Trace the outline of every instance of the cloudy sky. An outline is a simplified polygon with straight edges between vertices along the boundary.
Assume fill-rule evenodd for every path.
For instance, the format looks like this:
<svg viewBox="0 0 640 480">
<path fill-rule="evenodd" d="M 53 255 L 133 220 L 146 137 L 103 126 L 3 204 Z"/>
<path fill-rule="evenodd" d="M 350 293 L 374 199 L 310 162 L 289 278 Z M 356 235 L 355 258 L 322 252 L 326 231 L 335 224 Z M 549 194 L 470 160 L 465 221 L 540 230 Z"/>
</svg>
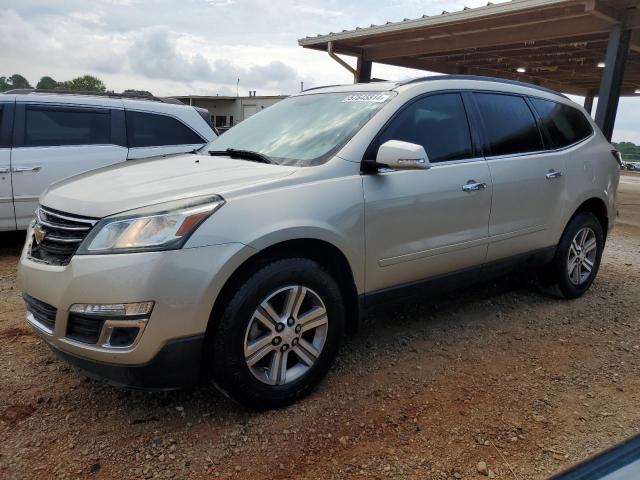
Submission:
<svg viewBox="0 0 640 480">
<path fill-rule="evenodd" d="M 260 94 L 295 93 L 303 80 L 305 88 L 324 84 L 349 83 L 353 77 L 324 53 L 303 49 L 297 45 L 297 39 L 310 35 L 432 14 L 487 4 L 485 0 L 148 0 L 0 0 L 0 75 L 23 74 L 34 85 L 43 74 L 62 81 L 86 73 L 100 76 L 111 90 L 120 91 L 128 88 L 151 90 L 155 95 L 200 94 L 235 94 L 236 80 L 240 77 L 240 95 L 254 89 Z M 623 99 L 613 139 L 640 142 L 640 99 Z M 417 76 L 420 72 L 398 68 L 374 65 L 373 75 L 380 78 L 399 79 Z"/>
</svg>

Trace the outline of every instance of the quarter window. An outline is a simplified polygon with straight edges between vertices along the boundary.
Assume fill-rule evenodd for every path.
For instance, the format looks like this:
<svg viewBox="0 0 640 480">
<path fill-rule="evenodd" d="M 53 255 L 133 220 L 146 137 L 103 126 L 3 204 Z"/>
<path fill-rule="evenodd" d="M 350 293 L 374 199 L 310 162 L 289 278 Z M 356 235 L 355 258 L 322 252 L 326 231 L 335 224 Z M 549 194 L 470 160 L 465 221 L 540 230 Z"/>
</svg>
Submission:
<svg viewBox="0 0 640 480">
<path fill-rule="evenodd" d="M 568 146 L 578 142 L 590 136 L 593 132 L 590 122 L 585 117 L 582 112 L 570 106 L 547 100 L 532 98 L 531 100 L 538 114 L 541 118 L 542 124 L 549 134 L 551 138 L 554 148 L 560 148 Z"/>
<path fill-rule="evenodd" d="M 201 137 L 179 121 L 171 117 L 163 115 L 131 111 L 127 111 L 126 116 L 128 142 L 130 147 L 147 147 L 171 145 L 178 145 L 201 144 L 206 142 Z"/>
<path fill-rule="evenodd" d="M 392 121 L 377 140 L 375 150 L 372 154 L 374 158 L 380 145 L 390 140 L 398 140 L 418 144 L 423 146 L 431 162 L 438 162 L 463 159 L 472 157 L 472 146 L 469 126 L 461 95 L 456 93 L 427 96 L 414 102 L 399 113 Z"/>
<path fill-rule="evenodd" d="M 542 140 L 533 115 L 528 105 L 523 97 L 501 94 L 475 93 L 474 95 L 483 121 L 485 133 L 489 146 L 492 155 L 506 155 L 523 153 L 542 150 Z"/>
<path fill-rule="evenodd" d="M 54 108 L 43 106 L 27 106 L 25 124 L 25 146 L 64 146 L 100 144 L 111 144 L 111 117 L 108 110 L 94 110 Z"/>
</svg>

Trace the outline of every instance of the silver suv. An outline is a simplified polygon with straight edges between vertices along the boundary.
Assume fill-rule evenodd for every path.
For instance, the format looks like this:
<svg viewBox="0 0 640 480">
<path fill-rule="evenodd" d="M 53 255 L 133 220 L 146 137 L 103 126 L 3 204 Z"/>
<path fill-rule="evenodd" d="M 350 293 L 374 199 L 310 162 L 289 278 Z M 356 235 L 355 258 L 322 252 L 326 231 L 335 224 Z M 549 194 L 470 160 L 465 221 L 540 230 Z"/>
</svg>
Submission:
<svg viewBox="0 0 640 480">
<path fill-rule="evenodd" d="M 613 225 L 620 158 L 584 110 L 560 94 L 530 85 L 472 77 L 434 77 L 400 83 L 380 83 L 332 87 L 303 92 L 262 111 L 213 141 L 198 153 L 105 168 L 55 184 L 43 196 L 20 261 L 19 278 L 27 306 L 27 320 L 61 358 L 115 385 L 154 389 L 178 388 L 208 378 L 231 398 L 257 409 L 283 406 L 307 394 L 325 374 L 336 356 L 342 334 L 357 330 L 360 318 L 377 304 L 430 293 L 445 284 L 456 288 L 518 267 L 543 267 L 545 279 L 565 298 L 576 298 L 588 290 L 596 275 L 607 235 Z"/>
<path fill-rule="evenodd" d="M 25 230 L 32 219 L 41 193 L 53 182 L 94 169 L 141 158 L 187 152 L 200 148 L 217 137 L 208 121 L 209 116 L 175 99 L 150 97 L 127 97 L 121 94 L 68 92 L 25 90 L 15 90 L 0 94 L 0 230 Z"/>
</svg>

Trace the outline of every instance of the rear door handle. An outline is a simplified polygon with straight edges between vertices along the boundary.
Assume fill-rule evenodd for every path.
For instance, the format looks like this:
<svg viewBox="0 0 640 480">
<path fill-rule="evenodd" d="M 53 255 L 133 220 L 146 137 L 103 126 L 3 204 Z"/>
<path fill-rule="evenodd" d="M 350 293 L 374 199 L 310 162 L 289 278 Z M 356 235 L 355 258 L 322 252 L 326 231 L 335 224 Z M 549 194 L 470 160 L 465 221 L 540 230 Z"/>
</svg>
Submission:
<svg viewBox="0 0 640 480">
<path fill-rule="evenodd" d="M 23 167 L 14 167 L 10 170 L 15 173 L 26 172 L 38 172 L 43 167 L 39 166 L 25 167 L 27 166 Z"/>
<path fill-rule="evenodd" d="M 548 180 L 559 178 L 563 176 L 563 173 L 560 171 L 556 171 L 552 169 L 551 170 L 550 169 L 546 175 L 545 174 L 546 179 L 550 179 Z"/>
<path fill-rule="evenodd" d="M 1 169 L 0 167 L 0 174 L 5 174 L 10 173 L 10 168 L 6 168 L 2 167 Z"/>
<path fill-rule="evenodd" d="M 463 185 L 462 188 L 463 191 L 468 192 L 484 190 L 487 186 L 486 183 L 481 183 L 470 180 L 470 181 Z"/>
</svg>

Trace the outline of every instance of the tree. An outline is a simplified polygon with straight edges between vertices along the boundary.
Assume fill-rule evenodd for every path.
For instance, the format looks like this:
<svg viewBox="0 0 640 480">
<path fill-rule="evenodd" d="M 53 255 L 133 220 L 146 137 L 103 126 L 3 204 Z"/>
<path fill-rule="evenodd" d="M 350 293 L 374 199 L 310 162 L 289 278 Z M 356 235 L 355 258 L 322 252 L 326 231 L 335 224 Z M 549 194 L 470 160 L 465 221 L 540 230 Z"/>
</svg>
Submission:
<svg viewBox="0 0 640 480">
<path fill-rule="evenodd" d="M 78 77 L 68 81 L 62 82 L 58 84 L 60 88 L 67 90 L 72 90 L 92 92 L 106 92 L 106 87 L 103 81 L 96 77 L 89 75 L 83 75 L 85 76 Z"/>
<path fill-rule="evenodd" d="M 623 142 L 617 143 L 613 142 L 613 146 L 622 153 L 623 160 L 628 161 L 635 162 L 640 161 L 640 146 L 636 145 L 631 142 Z"/>
<path fill-rule="evenodd" d="M 58 88 L 58 82 L 55 81 L 52 77 L 48 76 L 43 76 L 37 84 L 36 87 L 38 89 L 42 89 L 49 90 Z"/>
<path fill-rule="evenodd" d="M 128 89 L 123 91 L 124 96 L 125 95 L 138 96 L 147 97 L 153 97 L 153 95 L 150 91 L 142 90 Z"/>
<path fill-rule="evenodd" d="M 0 76 L 0 92 L 15 89 L 32 88 L 27 79 L 19 74 L 15 74 L 9 77 Z"/>
<path fill-rule="evenodd" d="M 26 78 L 19 74 L 13 74 L 8 80 L 10 84 L 12 89 L 27 89 L 34 88 L 30 84 Z"/>
</svg>

